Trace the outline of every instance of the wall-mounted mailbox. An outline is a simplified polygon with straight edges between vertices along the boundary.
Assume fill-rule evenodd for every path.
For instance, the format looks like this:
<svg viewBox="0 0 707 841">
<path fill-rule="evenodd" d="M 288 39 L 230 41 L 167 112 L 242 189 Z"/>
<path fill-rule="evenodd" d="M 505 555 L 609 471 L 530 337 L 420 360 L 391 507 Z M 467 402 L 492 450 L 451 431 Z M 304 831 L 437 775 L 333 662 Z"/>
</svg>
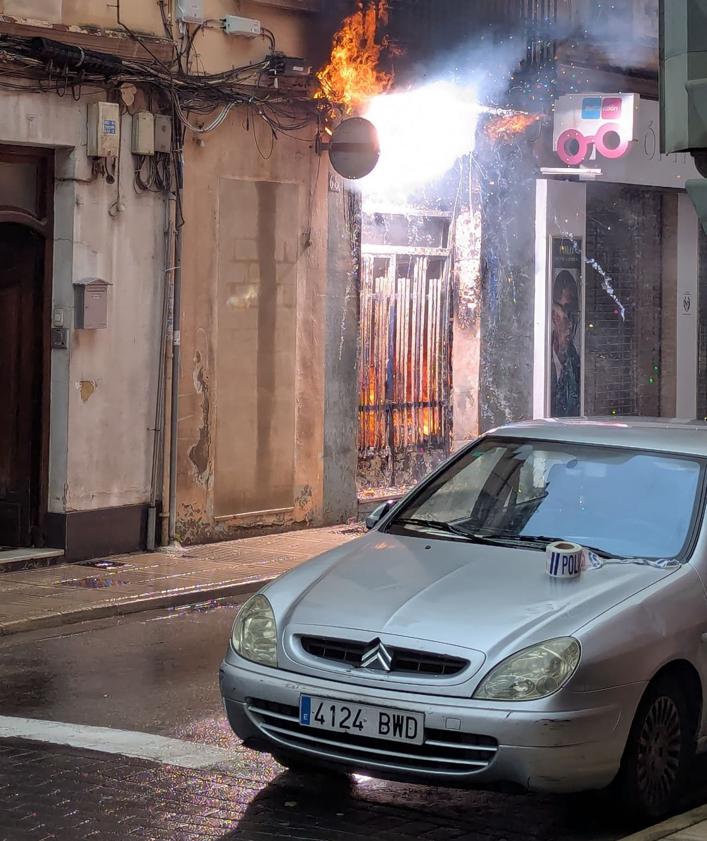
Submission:
<svg viewBox="0 0 707 841">
<path fill-rule="evenodd" d="M 89 278 L 74 282 L 75 298 L 75 329 L 102 329 L 107 327 L 107 294 L 110 283 L 98 278 Z"/>
</svg>

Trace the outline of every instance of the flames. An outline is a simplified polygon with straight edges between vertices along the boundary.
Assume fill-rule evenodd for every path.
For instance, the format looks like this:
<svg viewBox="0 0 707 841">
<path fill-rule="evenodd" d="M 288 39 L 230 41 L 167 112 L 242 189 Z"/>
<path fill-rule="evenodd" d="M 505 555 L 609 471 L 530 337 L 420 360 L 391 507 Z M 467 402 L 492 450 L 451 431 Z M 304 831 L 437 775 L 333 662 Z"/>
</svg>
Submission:
<svg viewBox="0 0 707 841">
<path fill-rule="evenodd" d="M 509 141 L 528 130 L 530 126 L 536 123 L 540 120 L 540 115 L 519 112 L 517 113 L 503 114 L 489 119 L 485 126 L 485 131 L 488 137 L 496 141 Z"/>
<path fill-rule="evenodd" d="M 340 29 L 334 37 L 330 62 L 316 75 L 322 88 L 317 96 L 341 106 L 348 114 L 362 110 L 372 98 L 389 90 L 394 77 L 379 68 L 382 55 L 392 49 L 387 37 L 378 38 L 380 27 L 388 24 L 388 0 L 357 0 L 357 11 L 345 19 Z"/>
</svg>

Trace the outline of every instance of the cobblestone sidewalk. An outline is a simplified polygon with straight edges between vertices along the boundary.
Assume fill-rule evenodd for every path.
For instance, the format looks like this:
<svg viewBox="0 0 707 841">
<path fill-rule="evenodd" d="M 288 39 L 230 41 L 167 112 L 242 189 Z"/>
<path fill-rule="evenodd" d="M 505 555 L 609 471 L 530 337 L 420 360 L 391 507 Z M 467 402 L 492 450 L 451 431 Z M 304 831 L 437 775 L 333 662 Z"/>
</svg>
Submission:
<svg viewBox="0 0 707 841">
<path fill-rule="evenodd" d="M 323 778 L 318 781 L 285 774 L 270 758 L 241 749 L 230 768 L 196 771 L 53 745 L 0 741 L 0 841 L 222 841 L 448 841 L 616 841 L 619 835 L 608 827 L 606 817 L 572 801 L 524 795 L 510 796 L 405 786 L 361 779 L 350 785 Z"/>
<path fill-rule="evenodd" d="M 360 526 L 344 526 L 293 532 L 181 549 L 166 549 L 160 552 L 121 556 L 80 564 L 69 564 L 41 569 L 0 574 L 0 635 L 60 625 L 246 593 L 310 558 L 353 539 L 363 533 Z"/>
</svg>

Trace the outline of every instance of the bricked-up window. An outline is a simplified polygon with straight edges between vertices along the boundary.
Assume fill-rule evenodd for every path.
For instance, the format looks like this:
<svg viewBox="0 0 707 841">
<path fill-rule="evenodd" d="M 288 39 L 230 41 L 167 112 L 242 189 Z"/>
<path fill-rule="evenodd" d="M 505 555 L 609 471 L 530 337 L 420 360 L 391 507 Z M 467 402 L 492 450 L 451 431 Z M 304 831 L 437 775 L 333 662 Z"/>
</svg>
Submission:
<svg viewBox="0 0 707 841">
<path fill-rule="evenodd" d="M 698 368 L 697 391 L 697 417 L 707 420 L 707 237 L 700 225 L 699 246 L 699 302 L 698 325 Z"/>
<path fill-rule="evenodd" d="M 596 261 L 601 271 L 588 264 L 586 279 L 585 413 L 589 415 L 628 415 L 661 416 L 661 334 L 663 197 L 660 191 L 606 184 L 595 184 L 588 187 L 587 218 L 587 257 Z M 609 284 L 614 288 L 613 296 L 606 290 Z"/>
</svg>

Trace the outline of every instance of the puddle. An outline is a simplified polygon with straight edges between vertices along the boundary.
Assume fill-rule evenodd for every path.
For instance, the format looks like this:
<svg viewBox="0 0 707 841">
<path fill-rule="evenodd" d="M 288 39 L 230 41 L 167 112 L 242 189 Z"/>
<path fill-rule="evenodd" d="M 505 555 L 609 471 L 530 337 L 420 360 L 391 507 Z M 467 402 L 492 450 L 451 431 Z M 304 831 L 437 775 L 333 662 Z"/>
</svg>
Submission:
<svg viewBox="0 0 707 841">
<path fill-rule="evenodd" d="M 83 588 L 88 589 L 106 589 L 117 586 L 130 584 L 132 582 L 128 579 L 121 579 L 113 576 L 107 577 L 94 576 L 81 579 L 73 579 L 60 582 L 62 586 Z"/>
</svg>

